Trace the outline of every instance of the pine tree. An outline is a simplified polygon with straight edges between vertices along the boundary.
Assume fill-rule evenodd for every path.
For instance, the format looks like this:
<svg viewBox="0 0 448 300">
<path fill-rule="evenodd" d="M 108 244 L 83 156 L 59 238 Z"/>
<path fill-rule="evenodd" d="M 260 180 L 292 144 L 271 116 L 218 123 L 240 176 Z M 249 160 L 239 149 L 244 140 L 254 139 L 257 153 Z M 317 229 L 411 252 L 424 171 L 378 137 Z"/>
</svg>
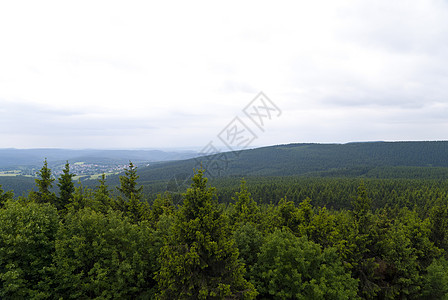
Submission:
<svg viewBox="0 0 448 300">
<path fill-rule="evenodd" d="M 171 194 L 167 192 L 164 195 L 158 194 L 156 198 L 153 202 L 150 211 L 149 219 L 151 224 L 155 229 L 159 221 L 162 215 L 170 215 L 170 216 L 174 214 L 174 206 Z"/>
<path fill-rule="evenodd" d="M 363 181 L 362 180 L 358 188 L 357 199 L 352 202 L 353 208 L 352 212 L 354 217 L 354 219 L 358 226 L 361 233 L 368 233 L 371 225 L 371 206 L 372 202 L 370 198 L 369 198 L 367 194 L 367 190 Z"/>
<path fill-rule="evenodd" d="M 162 249 L 160 259 L 161 267 L 157 277 L 160 291 L 159 298 L 164 299 L 212 299 L 235 298 L 249 299 L 255 297 L 256 293 L 254 287 L 244 279 L 244 267 L 238 260 L 238 251 L 231 236 L 230 226 L 224 216 L 218 210 L 213 201 L 215 190 L 206 186 L 207 179 L 203 177 L 203 170 L 199 170 L 194 176 L 192 185 L 184 195 L 184 201 L 176 217 L 171 236 L 166 244 Z"/>
<path fill-rule="evenodd" d="M 254 224 L 259 224 L 260 212 L 258 205 L 251 197 L 251 194 L 247 191 L 246 181 L 243 179 L 240 186 L 240 191 L 236 193 L 236 197 L 232 199 L 236 202 L 233 206 L 234 211 L 231 216 L 232 225 L 233 224 L 236 226 L 244 224 L 250 222 Z"/>
<path fill-rule="evenodd" d="M 125 175 L 119 176 L 120 186 L 116 188 L 121 194 L 118 198 L 116 204 L 116 208 L 121 211 L 126 212 L 128 208 L 127 202 L 133 197 L 139 201 L 142 199 L 142 192 L 143 186 L 137 187 L 137 180 L 139 177 L 137 174 L 137 166 L 136 168 L 131 161 L 128 168 L 125 168 Z"/>
<path fill-rule="evenodd" d="M 130 219 L 133 224 L 136 224 L 141 221 L 149 219 L 150 213 L 150 209 L 149 205 L 146 201 L 144 202 L 141 201 L 136 198 L 133 193 L 131 193 L 131 197 L 127 203 L 127 207 L 126 214 Z"/>
<path fill-rule="evenodd" d="M 104 173 L 103 173 L 100 179 L 98 179 L 99 185 L 96 186 L 96 189 L 94 193 L 94 199 L 97 204 L 99 207 L 99 211 L 105 213 L 109 210 L 108 209 L 112 207 L 112 201 L 108 187 L 106 184 L 106 177 Z"/>
<path fill-rule="evenodd" d="M 353 226 L 352 231 L 348 237 L 348 240 L 352 248 L 352 252 L 350 256 L 347 260 L 352 269 L 352 273 L 355 277 L 360 279 L 359 294 L 364 298 L 373 298 L 379 290 L 378 286 L 375 282 L 375 270 L 377 266 L 371 253 L 372 242 L 371 233 L 372 225 L 371 200 L 368 196 L 364 181 L 361 181 L 357 193 L 357 198 L 352 203 L 353 208 L 352 215 Z"/>
<path fill-rule="evenodd" d="M 66 162 L 65 167 L 63 170 L 63 174 L 58 178 L 59 196 L 58 210 L 59 209 L 64 208 L 68 203 L 69 205 L 70 200 L 72 197 L 75 190 L 74 185 L 72 179 L 75 175 L 70 173 L 70 166 L 68 162 Z"/>
<path fill-rule="evenodd" d="M 123 176 L 119 176 L 120 184 L 121 185 L 117 188 L 124 197 L 129 200 L 131 198 L 131 194 L 132 194 L 139 200 L 141 200 L 142 196 L 142 192 L 143 186 L 137 187 L 137 180 L 139 177 L 139 175 L 137 175 L 137 167 L 134 166 L 132 162 L 130 162 L 128 168 L 125 168 L 125 175 Z"/>
<path fill-rule="evenodd" d="M 35 179 L 36 185 L 39 191 L 31 193 L 31 197 L 35 202 L 40 203 L 50 203 L 58 207 L 57 203 L 57 198 L 54 192 L 50 191 L 52 187 L 55 180 L 56 179 L 52 178 L 51 169 L 48 168 L 48 164 L 45 158 L 44 165 L 38 173 L 39 178 Z"/>
</svg>

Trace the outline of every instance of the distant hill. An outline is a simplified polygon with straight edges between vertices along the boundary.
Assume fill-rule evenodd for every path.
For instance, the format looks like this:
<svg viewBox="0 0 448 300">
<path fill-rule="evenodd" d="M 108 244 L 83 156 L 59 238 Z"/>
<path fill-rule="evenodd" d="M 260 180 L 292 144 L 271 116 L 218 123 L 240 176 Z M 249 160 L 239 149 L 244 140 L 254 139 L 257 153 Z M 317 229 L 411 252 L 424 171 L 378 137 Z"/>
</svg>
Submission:
<svg viewBox="0 0 448 300">
<path fill-rule="evenodd" d="M 34 176 L 38 170 L 42 167 L 45 157 L 56 178 L 61 171 L 66 161 L 70 162 L 72 172 L 78 175 L 84 175 L 80 166 L 90 166 L 84 170 L 87 174 L 98 173 L 114 173 L 118 172 L 131 161 L 137 165 L 145 165 L 163 161 L 187 159 L 197 156 L 197 153 L 192 151 L 182 151 L 174 152 L 155 150 L 97 150 L 93 149 L 81 150 L 59 149 L 0 149 L 0 184 L 4 190 L 13 190 L 16 196 L 27 194 L 27 192 L 35 187 L 35 180 L 29 176 Z M 92 181 L 91 184 L 95 185 L 98 181 Z M 83 162 L 83 164 L 75 165 L 78 162 Z M 109 169 L 113 169 L 113 171 L 105 171 Z"/>
<path fill-rule="evenodd" d="M 169 154 L 153 152 L 159 160 L 178 157 L 176 161 L 158 162 L 151 163 L 148 167 L 142 165 L 138 167 L 139 183 L 145 186 L 146 193 L 160 192 L 173 185 L 175 189 L 177 185 L 189 186 L 190 182 L 189 177 L 193 174 L 193 170 L 201 165 L 209 172 L 205 175 L 212 180 L 216 179 L 235 178 L 237 183 L 243 177 L 281 177 L 285 176 L 326 177 L 401 178 L 416 179 L 448 179 L 448 141 L 423 141 L 419 142 L 370 142 L 339 144 L 292 144 L 272 146 L 240 151 L 236 153 L 228 152 L 210 156 L 182 159 L 184 155 L 188 157 L 188 153 Z M 84 160 L 120 159 L 127 164 L 131 159 L 134 163 L 143 158 L 148 159 L 151 152 L 140 151 L 106 151 L 98 150 L 87 153 L 83 156 L 69 150 L 54 151 L 52 158 L 64 161 L 77 156 L 63 157 L 63 155 L 76 154 Z M 0 177 L 0 183 L 5 190 L 15 189 L 16 195 L 20 195 L 34 186 L 34 180 L 23 176 L 11 177 Z M 111 187 L 119 184 L 118 175 L 107 176 L 107 184 Z M 97 180 L 85 180 L 82 184 L 92 187 L 98 184 Z M 42 164 L 41 157 L 37 157 L 40 169 Z M 46 152 L 47 157 L 51 156 Z"/>
<path fill-rule="evenodd" d="M 0 169 L 3 168 L 19 166 L 32 166 L 41 167 L 44 159 L 47 158 L 49 164 L 58 164 L 67 160 L 71 162 L 82 161 L 89 163 L 128 163 L 130 160 L 136 163 L 141 162 L 150 162 L 186 159 L 197 156 L 196 152 L 190 151 L 172 152 L 157 150 L 103 150 L 91 149 L 81 150 L 59 149 L 19 149 L 9 148 L 7 149 L 0 149 Z"/>
<path fill-rule="evenodd" d="M 333 177 L 342 176 L 359 177 L 357 176 L 391 178 L 447 178 L 448 174 L 448 141 L 424 141 L 420 142 L 381 142 L 334 144 L 292 144 L 272 146 L 241 151 L 237 153 L 228 152 L 215 155 L 192 159 L 154 164 L 152 166 L 139 168 L 140 181 L 145 182 L 160 180 L 168 180 L 174 176 L 181 174 L 191 174 L 194 168 L 202 164 L 211 177 L 241 176 L 283 176 L 300 175 Z"/>
</svg>

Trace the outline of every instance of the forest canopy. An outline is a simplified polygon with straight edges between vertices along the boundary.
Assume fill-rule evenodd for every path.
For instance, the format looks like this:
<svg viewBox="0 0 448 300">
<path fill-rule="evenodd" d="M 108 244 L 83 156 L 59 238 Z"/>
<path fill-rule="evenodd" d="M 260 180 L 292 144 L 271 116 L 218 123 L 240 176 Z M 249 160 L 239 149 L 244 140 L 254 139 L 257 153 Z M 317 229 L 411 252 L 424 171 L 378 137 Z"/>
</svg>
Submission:
<svg viewBox="0 0 448 300">
<path fill-rule="evenodd" d="M 73 184 L 69 163 L 56 180 L 45 162 L 35 182 L 36 188 L 25 196 L 14 197 L 13 193 L 0 188 L 0 298 L 53 299 L 97 298 L 102 299 L 267 299 L 394 299 L 399 298 L 440 299 L 448 296 L 448 204 L 448 182 L 443 180 L 364 179 L 354 178 L 285 178 L 273 181 L 268 178 L 214 180 L 216 188 L 211 186 L 202 169 L 197 170 L 188 189 L 182 193 L 160 193 L 152 198 L 143 192 L 136 166 L 130 163 L 114 192 L 107 184 L 106 176 L 102 176 L 93 188 Z"/>
</svg>

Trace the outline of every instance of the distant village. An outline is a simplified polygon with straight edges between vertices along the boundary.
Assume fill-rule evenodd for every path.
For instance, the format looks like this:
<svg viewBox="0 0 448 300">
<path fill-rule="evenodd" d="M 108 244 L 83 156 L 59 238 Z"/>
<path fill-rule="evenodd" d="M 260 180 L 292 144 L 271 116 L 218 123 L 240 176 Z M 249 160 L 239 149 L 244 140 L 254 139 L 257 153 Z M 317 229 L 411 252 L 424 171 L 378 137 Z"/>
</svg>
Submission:
<svg viewBox="0 0 448 300">
<path fill-rule="evenodd" d="M 76 162 L 70 164 L 70 173 L 74 174 L 77 176 L 85 176 L 103 174 L 103 173 L 107 175 L 120 173 L 129 165 L 121 163 L 96 163 Z M 0 176 L 21 176 L 36 177 L 37 172 L 40 170 L 40 167 L 30 166 L 27 167 L 23 166 L 16 169 L 12 169 L 6 168 L 0 169 Z M 63 164 L 56 165 L 49 165 L 52 172 L 52 175 L 56 178 L 60 176 L 65 165 Z M 149 163 L 139 164 L 138 166 L 149 166 Z"/>
<path fill-rule="evenodd" d="M 72 174 L 79 175 L 92 175 L 106 173 L 115 173 L 123 171 L 127 164 L 109 164 L 87 163 L 82 163 L 78 162 L 70 165 L 70 170 Z M 56 177 L 61 174 L 64 166 L 63 165 L 51 170 Z"/>
</svg>

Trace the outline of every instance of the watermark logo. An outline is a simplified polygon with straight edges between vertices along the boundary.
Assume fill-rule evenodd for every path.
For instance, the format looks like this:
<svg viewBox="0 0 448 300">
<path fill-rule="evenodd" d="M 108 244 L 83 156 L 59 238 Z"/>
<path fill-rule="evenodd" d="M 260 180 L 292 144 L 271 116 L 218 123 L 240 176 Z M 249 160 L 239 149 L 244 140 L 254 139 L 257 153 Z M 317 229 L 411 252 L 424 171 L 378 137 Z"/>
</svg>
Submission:
<svg viewBox="0 0 448 300">
<path fill-rule="evenodd" d="M 203 168 L 208 178 L 218 177 L 224 175 L 229 166 L 232 161 L 239 157 L 241 151 L 249 148 L 250 146 L 258 137 L 255 131 L 265 132 L 265 125 L 271 120 L 280 116 L 282 112 L 278 106 L 261 91 L 247 106 L 242 109 L 242 118 L 239 116 L 234 117 L 217 135 L 218 140 L 222 142 L 228 151 L 220 151 L 214 144 L 215 140 L 211 140 L 199 153 L 199 156 L 195 158 L 196 163 L 195 168 Z M 185 177 L 185 172 L 172 177 L 167 187 L 167 191 L 184 191 L 191 181 L 192 174 Z"/>
<path fill-rule="evenodd" d="M 265 120 L 270 120 L 274 117 L 279 117 L 282 113 L 278 106 L 272 101 L 262 92 L 260 92 L 243 110 L 246 116 L 250 118 L 257 126 L 260 130 L 264 132 Z"/>
<path fill-rule="evenodd" d="M 169 179 L 166 190 L 170 192 L 179 193 L 183 192 L 190 186 L 191 180 L 191 174 L 187 173 L 179 173 Z"/>
<path fill-rule="evenodd" d="M 244 149 L 250 146 L 250 145 L 257 137 L 255 133 L 238 117 L 235 117 L 217 136 L 230 151 L 237 152 L 238 149 Z"/>
</svg>

